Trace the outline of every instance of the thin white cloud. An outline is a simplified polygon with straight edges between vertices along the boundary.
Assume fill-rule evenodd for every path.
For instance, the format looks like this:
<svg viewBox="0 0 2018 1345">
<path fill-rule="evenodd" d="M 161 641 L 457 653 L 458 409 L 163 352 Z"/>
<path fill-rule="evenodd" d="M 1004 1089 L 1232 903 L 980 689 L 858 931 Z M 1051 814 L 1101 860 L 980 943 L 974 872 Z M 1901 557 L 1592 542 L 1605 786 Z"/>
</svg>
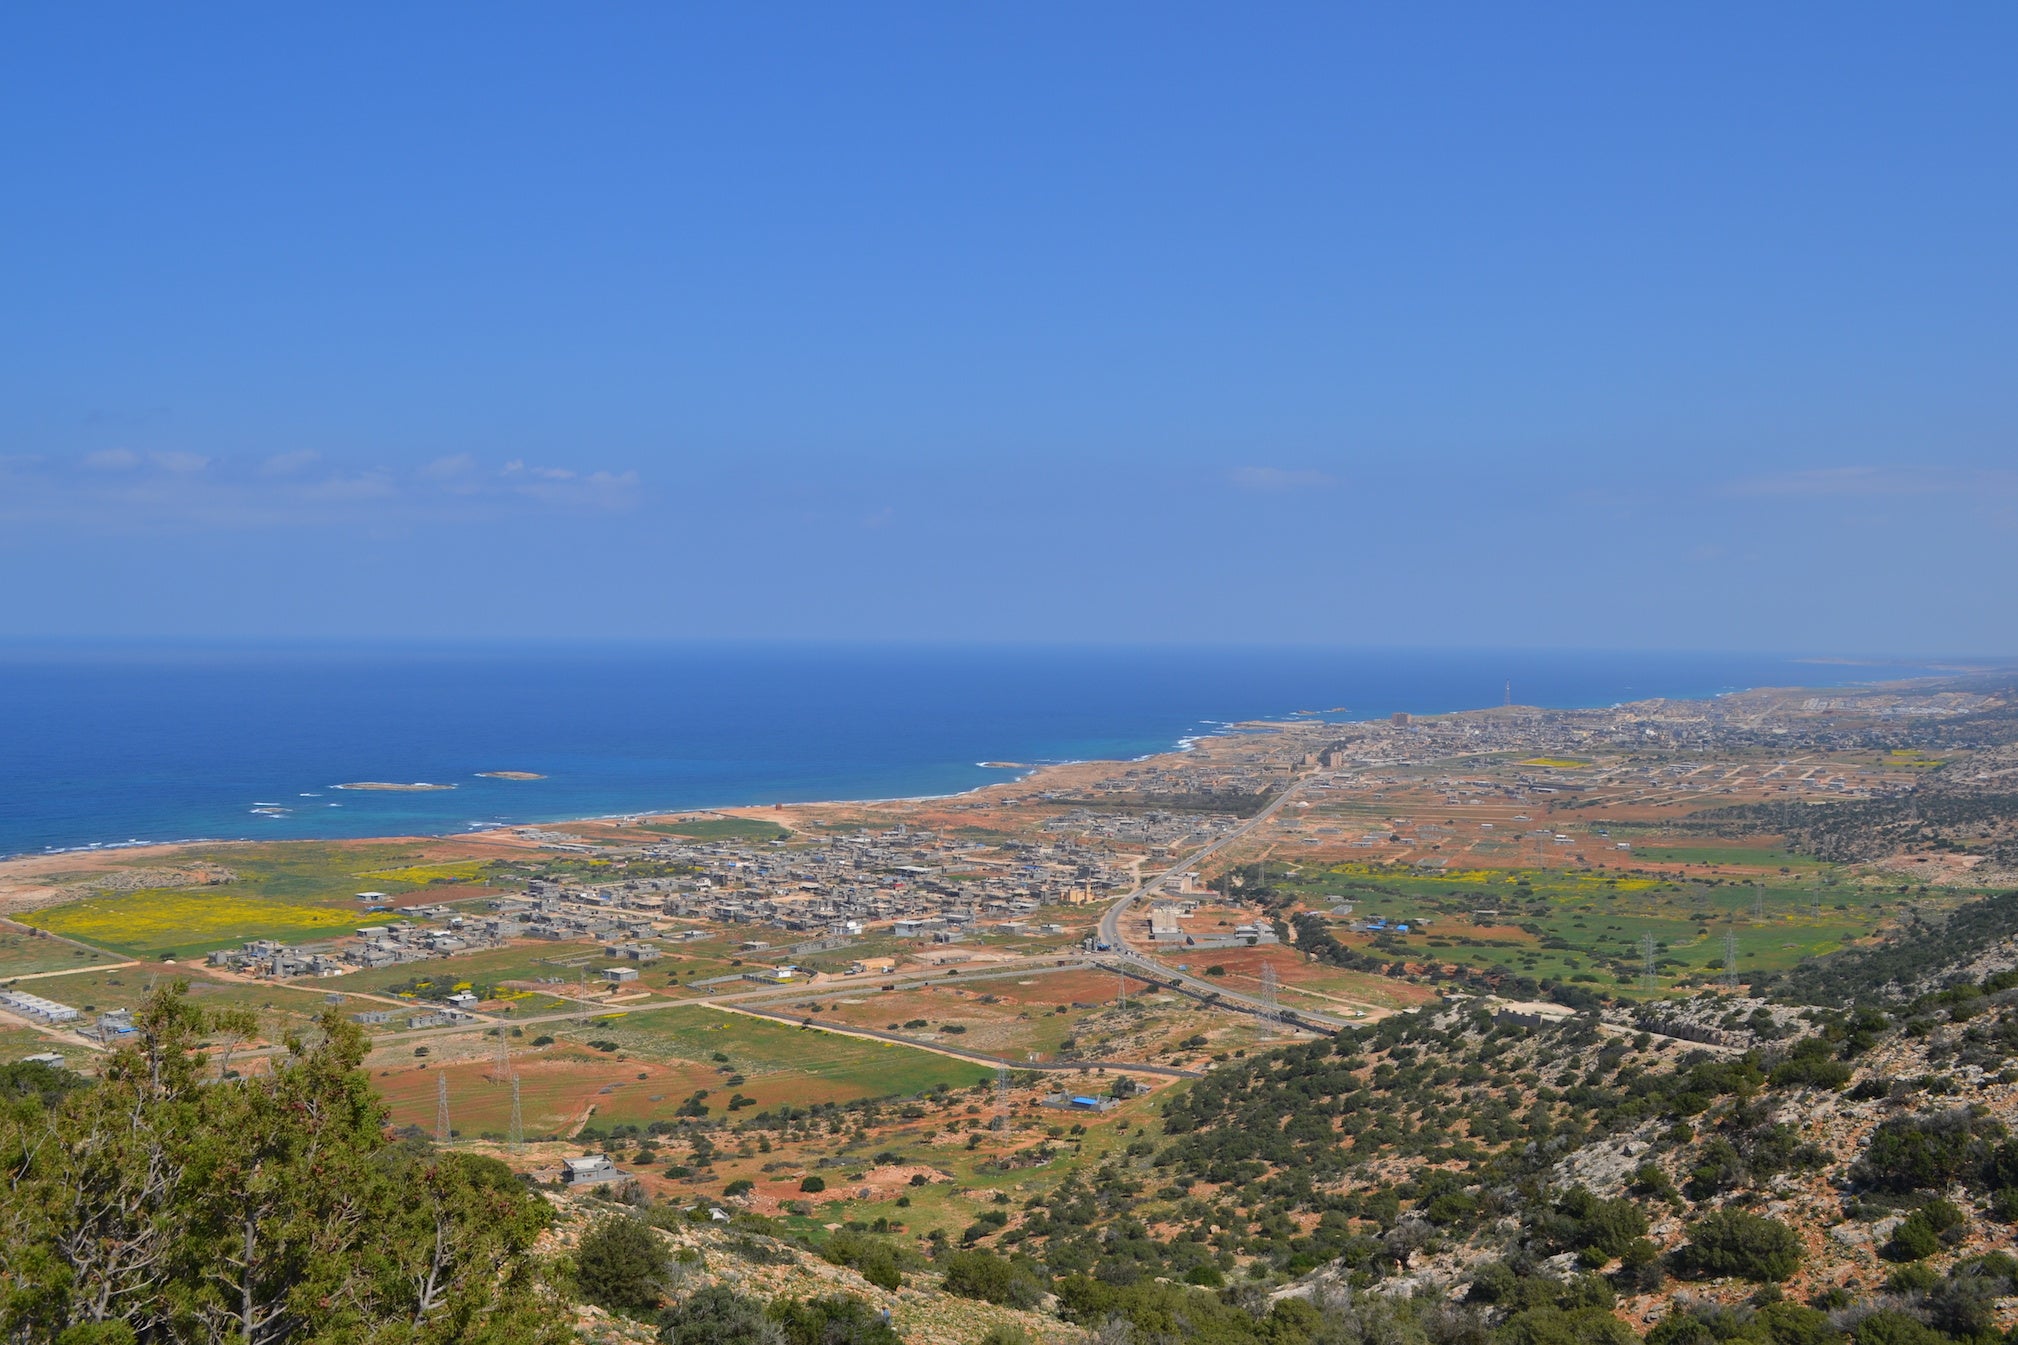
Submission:
<svg viewBox="0 0 2018 1345">
<path fill-rule="evenodd" d="M 1940 467 L 1898 467 L 1861 465 L 1815 469 L 1745 478 L 1727 483 L 1719 493 L 1740 497 L 1839 498 L 1889 498 L 1943 494 L 2000 495 L 2018 492 L 2018 472 Z"/>
<path fill-rule="evenodd" d="M 1237 488 L 1250 491 L 1275 492 L 1329 488 L 1338 484 L 1337 478 L 1316 469 L 1288 469 L 1270 466 L 1243 466 L 1228 472 L 1228 481 Z"/>
<path fill-rule="evenodd" d="M 305 471 L 320 459 L 320 454 L 313 450 L 295 450 L 274 455 L 266 459 L 259 468 L 261 475 L 271 477 L 293 476 Z"/>
<path fill-rule="evenodd" d="M 556 507 L 574 510 L 617 511 L 632 507 L 636 503 L 641 481 L 635 470 L 618 473 L 598 471 L 578 477 L 572 471 L 558 476 L 553 469 L 536 469 L 534 474 L 541 479 L 517 485 L 511 489 L 515 495 Z"/>
<path fill-rule="evenodd" d="M 434 459 L 417 470 L 420 477 L 432 480 L 446 480 L 470 475 L 477 470 L 478 463 L 472 454 L 462 453 Z"/>
<path fill-rule="evenodd" d="M 393 479 L 381 473 L 365 473 L 349 476 L 333 476 L 300 488 L 297 495 L 304 500 L 322 502 L 370 501 L 391 499 L 399 495 L 399 487 Z"/>
<path fill-rule="evenodd" d="M 209 466 L 212 460 L 208 456 L 182 451 L 156 451 L 149 454 L 149 460 L 163 471 L 181 474 L 199 473 Z"/>
<path fill-rule="evenodd" d="M 477 458 L 463 453 L 410 469 L 325 469 L 313 452 L 297 451 L 246 462 L 198 454 L 117 449 L 60 461 L 15 454 L 0 461 L 8 489 L 0 494 L 0 519 L 19 532 L 39 526 L 124 534 L 328 526 L 398 526 L 496 519 L 530 511 L 619 512 L 635 506 L 643 484 L 637 472 L 546 467 L 487 473 Z"/>
</svg>

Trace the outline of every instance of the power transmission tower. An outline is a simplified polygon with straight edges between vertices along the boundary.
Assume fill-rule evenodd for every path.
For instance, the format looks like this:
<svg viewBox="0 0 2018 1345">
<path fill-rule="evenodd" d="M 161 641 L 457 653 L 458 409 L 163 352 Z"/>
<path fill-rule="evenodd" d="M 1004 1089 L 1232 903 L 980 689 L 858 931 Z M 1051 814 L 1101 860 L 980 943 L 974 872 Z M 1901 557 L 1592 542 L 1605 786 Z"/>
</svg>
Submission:
<svg viewBox="0 0 2018 1345">
<path fill-rule="evenodd" d="M 1735 926 L 1727 926 L 1724 943 L 1724 984 L 1728 987 L 1735 986 L 1737 979 L 1737 952 Z"/>
<path fill-rule="evenodd" d="M 519 1078 L 515 1073 L 510 1077 L 511 1095 L 511 1108 L 508 1141 L 511 1148 L 516 1151 L 522 1148 L 524 1141 Z"/>
<path fill-rule="evenodd" d="M 996 1097 L 997 1115 L 994 1125 L 997 1130 L 1006 1130 L 1009 1125 L 1009 1097 L 1010 1083 L 1009 1072 L 1006 1064 L 998 1064 L 996 1082 Z"/>
<path fill-rule="evenodd" d="M 448 1082 L 445 1074 L 437 1073 L 437 1120 L 436 1137 L 439 1144 L 446 1145 L 450 1142 L 452 1134 L 450 1119 L 448 1093 Z"/>
<path fill-rule="evenodd" d="M 1650 993 L 1657 988 L 1656 958 L 1658 945 L 1655 936 L 1650 932 L 1642 935 L 1641 946 L 1643 959 L 1642 980 L 1642 988 Z"/>
<path fill-rule="evenodd" d="M 1755 889 L 1754 911 L 1755 921 L 1763 921 L 1764 911 L 1764 888 Z"/>
<path fill-rule="evenodd" d="M 502 1082 L 513 1077 L 510 1060 L 508 1040 L 505 1027 L 496 1028 L 497 1040 L 497 1057 L 494 1068 L 493 1078 L 497 1081 Z"/>
<path fill-rule="evenodd" d="M 1263 1009 L 1263 1019 L 1272 1025 L 1280 1023 L 1280 1011 L 1278 1001 L 1278 982 L 1276 973 L 1272 964 L 1264 964 L 1261 979 L 1260 997 Z"/>
<path fill-rule="evenodd" d="M 1117 986 L 1118 1006 L 1124 1011 L 1127 1007 L 1126 973 L 1117 966 Z"/>
</svg>

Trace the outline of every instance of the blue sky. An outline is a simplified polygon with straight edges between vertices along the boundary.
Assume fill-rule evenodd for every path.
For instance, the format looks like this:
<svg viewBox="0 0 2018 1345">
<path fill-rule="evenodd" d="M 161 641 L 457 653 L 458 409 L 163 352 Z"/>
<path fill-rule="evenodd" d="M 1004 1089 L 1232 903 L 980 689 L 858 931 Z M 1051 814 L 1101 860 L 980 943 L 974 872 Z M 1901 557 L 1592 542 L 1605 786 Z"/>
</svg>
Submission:
<svg viewBox="0 0 2018 1345">
<path fill-rule="evenodd" d="M 1539 6 L 919 5 L 10 6 L 0 21 L 0 635 L 836 637 L 1740 648 L 1819 652 L 2018 654 L 2018 82 L 2008 77 L 2018 18 L 2011 5 Z"/>
</svg>

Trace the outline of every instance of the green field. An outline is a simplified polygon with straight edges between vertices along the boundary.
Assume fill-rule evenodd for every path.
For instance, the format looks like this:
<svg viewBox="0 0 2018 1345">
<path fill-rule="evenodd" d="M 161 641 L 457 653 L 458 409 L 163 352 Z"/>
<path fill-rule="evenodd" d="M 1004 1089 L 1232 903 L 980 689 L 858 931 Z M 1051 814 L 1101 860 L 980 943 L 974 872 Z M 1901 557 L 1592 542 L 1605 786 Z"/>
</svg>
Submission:
<svg viewBox="0 0 2018 1345">
<path fill-rule="evenodd" d="M 774 1100 L 802 1106 L 814 1101 L 916 1094 L 943 1084 L 959 1088 L 993 1077 L 993 1069 L 924 1051 L 834 1034 L 696 1006 L 631 1015 L 611 1014 L 592 1019 L 584 1026 L 553 1033 L 563 1040 L 607 1039 L 643 1059 L 721 1063 L 750 1081 L 742 1090 L 768 1107 Z M 725 1106 L 728 1094 L 725 1089 L 715 1103 Z M 712 1062 L 717 1052 L 729 1058 L 723 1062 Z"/>
<path fill-rule="evenodd" d="M 787 827 L 766 820 L 735 817 L 721 817 L 678 821 L 667 823 L 642 823 L 640 829 L 677 837 L 698 840 L 739 840 L 768 841 L 788 837 L 791 833 Z"/>
<path fill-rule="evenodd" d="M 1576 983 L 1627 997 L 1642 995 L 1643 936 L 1656 939 L 1655 994 L 1679 993 L 1718 978 L 1724 970 L 1726 931 L 1734 931 L 1739 976 L 1782 970 L 1871 934 L 1898 908 L 1898 895 L 1851 883 L 1826 883 L 1812 864 L 1794 863 L 1794 873 L 1750 880 L 1668 878 L 1591 871 L 1474 870 L 1435 875 L 1349 864 L 1270 880 L 1324 911 L 1330 896 L 1354 901 L 1353 921 L 1378 917 L 1412 926 L 1409 935 L 1347 933 L 1345 920 L 1333 921 L 1333 936 L 1361 951 L 1408 960 L 1439 960 Z M 1727 855 L 1746 854 L 1753 865 L 1784 857 L 1777 852 L 1699 847 L 1705 862 L 1737 863 Z M 1497 910 L 1489 929 L 1480 929 L 1473 916 L 1481 910 Z"/>
<path fill-rule="evenodd" d="M 111 960 L 104 954 L 81 948 L 62 940 L 39 935 L 10 932 L 0 936 L 0 980 L 48 972 L 90 967 Z M 33 990 L 33 985 L 23 988 Z"/>
<path fill-rule="evenodd" d="M 1795 872 L 1818 872 L 1832 867 L 1818 860 L 1793 854 L 1777 848 L 1728 845 L 1669 845 L 1654 843 L 1635 842 L 1630 857 L 1632 861 L 1667 864 L 1691 864 L 1718 867 L 1784 867 Z"/>
</svg>

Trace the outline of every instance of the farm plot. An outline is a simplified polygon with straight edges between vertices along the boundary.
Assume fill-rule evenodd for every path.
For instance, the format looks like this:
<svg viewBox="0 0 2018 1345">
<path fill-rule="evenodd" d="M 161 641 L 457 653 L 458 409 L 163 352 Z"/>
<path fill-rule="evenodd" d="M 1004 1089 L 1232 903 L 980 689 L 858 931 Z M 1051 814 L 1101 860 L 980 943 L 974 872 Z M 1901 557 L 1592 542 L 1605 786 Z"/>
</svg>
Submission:
<svg viewBox="0 0 2018 1345">
<path fill-rule="evenodd" d="M 555 1035 L 571 1040 L 608 1040 L 639 1061 L 688 1062 L 724 1067 L 746 1079 L 739 1091 L 758 1100 L 758 1107 L 917 1094 L 943 1084 L 959 1088 L 993 1076 L 991 1069 L 910 1047 L 846 1037 L 752 1017 L 697 1008 L 645 1012 L 634 1016 L 608 1015 Z M 727 1115 L 730 1090 L 725 1088 L 707 1104 L 712 1114 Z"/>
<path fill-rule="evenodd" d="M 298 943 L 348 934 L 357 923 L 354 911 L 306 902 L 273 898 L 211 886 L 203 889 L 160 889 L 90 898 L 25 914 L 22 922 L 131 957 L 156 958 L 198 955 L 259 937 Z"/>
<path fill-rule="evenodd" d="M 0 980 L 55 971 L 65 971 L 102 964 L 113 959 L 107 955 L 39 934 L 10 932 L 0 936 Z"/>
</svg>

